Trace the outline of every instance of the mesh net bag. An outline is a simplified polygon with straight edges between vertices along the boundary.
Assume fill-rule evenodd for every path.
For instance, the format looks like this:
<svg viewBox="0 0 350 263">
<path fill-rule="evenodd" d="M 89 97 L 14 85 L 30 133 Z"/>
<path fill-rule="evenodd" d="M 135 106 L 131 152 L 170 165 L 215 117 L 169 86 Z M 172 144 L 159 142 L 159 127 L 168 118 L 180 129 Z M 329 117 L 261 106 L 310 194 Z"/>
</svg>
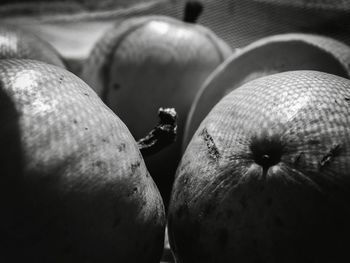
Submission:
<svg viewBox="0 0 350 263">
<path fill-rule="evenodd" d="M 279 0 L 202 0 L 205 10 L 197 22 L 211 29 L 234 48 L 240 48 L 260 38 L 275 34 L 293 32 L 315 33 L 333 37 L 346 43 L 350 43 L 350 22 L 348 18 L 350 11 L 350 2 L 345 0 L 297 0 L 291 1 Z M 66 0 L 52 1 L 33 0 L 29 1 L 19 0 L 14 1 L 6 0 L 0 3 L 1 20 L 5 22 L 19 24 L 41 35 L 65 53 L 64 47 L 60 46 L 60 38 L 69 39 L 68 30 L 71 26 L 76 35 L 76 25 L 87 24 L 100 23 L 100 27 L 95 25 L 96 35 L 100 36 L 108 23 L 115 23 L 119 20 L 127 17 L 154 14 L 166 15 L 182 19 L 185 0 L 106 0 L 102 1 L 80 0 L 70 1 Z M 90 26 L 89 33 L 91 37 L 90 41 L 84 39 L 84 45 L 90 47 L 97 38 L 92 35 Z M 53 26 L 55 29 L 64 28 L 61 32 L 49 33 Z M 75 56 L 68 52 L 67 56 Z M 81 30 L 82 35 L 85 30 Z"/>
</svg>

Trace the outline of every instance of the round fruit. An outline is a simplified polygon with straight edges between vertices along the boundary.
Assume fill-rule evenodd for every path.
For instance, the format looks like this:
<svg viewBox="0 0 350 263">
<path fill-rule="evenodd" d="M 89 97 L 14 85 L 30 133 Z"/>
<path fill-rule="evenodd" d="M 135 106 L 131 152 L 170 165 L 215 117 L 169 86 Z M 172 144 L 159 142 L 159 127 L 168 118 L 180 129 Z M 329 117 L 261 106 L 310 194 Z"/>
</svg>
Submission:
<svg viewBox="0 0 350 263">
<path fill-rule="evenodd" d="M 136 143 L 127 128 L 121 121 L 100 99 L 94 91 L 73 74 L 61 68 L 44 63 L 30 60 L 0 60 L 0 121 L 2 125 L 0 136 L 0 156 L 1 164 L 0 205 L 1 210 L 0 227 L 1 235 L 0 262 L 9 262 L 159 262 L 163 248 L 165 221 L 164 207 L 158 190 L 148 173 Z"/>
<path fill-rule="evenodd" d="M 334 74 L 348 78 L 350 77 L 350 47 L 338 41 L 327 37 L 315 35 L 297 33 L 299 34 L 285 34 L 268 37 L 262 39 L 254 42 L 233 55 L 218 67 L 208 78 L 198 93 L 191 107 L 186 124 L 182 150 L 184 150 L 201 122 L 218 101 L 232 90 L 253 79 L 275 73 L 294 70 L 315 70 Z"/>
<path fill-rule="evenodd" d="M 349 260 L 350 212 L 350 81 L 334 75 L 315 71 L 292 71 L 270 75 L 254 80 L 236 89 L 223 98 L 212 110 L 200 125 L 185 152 L 177 172 L 171 199 L 168 224 L 170 243 L 178 263 L 195 262 L 306 262 L 343 262 Z"/>
<path fill-rule="evenodd" d="M 41 61 L 58 66 L 63 68 L 65 67 L 60 56 L 54 48 L 48 43 L 39 38 L 33 34 L 20 29 L 14 26 L 8 25 L 0 25 L 0 59 L 7 59 L 11 58 L 24 59 L 31 59 Z"/>
<path fill-rule="evenodd" d="M 169 197 L 176 168 L 180 159 L 182 138 L 184 125 L 187 114 L 194 97 L 205 78 L 231 53 L 231 49 L 211 31 L 203 26 L 192 23 L 186 21 L 193 21 L 196 13 L 200 12 L 201 4 L 190 2 L 187 6 L 187 12 L 185 12 L 185 21 L 181 21 L 176 19 L 164 16 L 147 16 L 127 19 L 107 32 L 97 44 L 83 69 L 82 78 L 93 87 L 103 100 L 126 124 L 135 138 L 139 138 L 151 129 L 156 120 L 155 114 L 159 107 L 174 107 L 178 113 L 178 135 L 176 143 L 159 153 L 145 159 L 146 164 L 152 176 L 158 185 L 166 203 Z"/>
</svg>

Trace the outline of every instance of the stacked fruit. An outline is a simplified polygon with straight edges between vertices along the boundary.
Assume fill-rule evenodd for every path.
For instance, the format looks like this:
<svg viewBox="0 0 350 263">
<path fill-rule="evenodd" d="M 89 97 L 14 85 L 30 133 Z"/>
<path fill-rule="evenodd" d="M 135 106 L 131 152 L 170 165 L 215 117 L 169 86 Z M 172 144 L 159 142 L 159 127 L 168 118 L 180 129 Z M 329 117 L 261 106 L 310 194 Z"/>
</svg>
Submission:
<svg viewBox="0 0 350 263">
<path fill-rule="evenodd" d="M 195 95 L 207 76 L 231 54 L 231 48 L 210 30 L 200 25 L 195 23 L 202 10 L 202 5 L 196 2 L 190 2 L 186 7 L 183 21 L 164 16 L 154 16 L 140 17 L 128 19 L 106 32 L 102 39 L 97 43 L 82 70 L 82 78 L 99 94 L 102 99 L 126 124 L 135 138 L 140 138 L 150 129 L 155 121 L 155 113 L 159 107 L 175 107 L 178 114 L 178 129 L 177 140 L 173 145 L 161 152 L 145 158 L 146 165 L 158 185 L 167 206 L 175 171 L 181 157 L 181 144 L 186 117 Z"/>
<path fill-rule="evenodd" d="M 146 153 L 156 147 L 160 147 L 172 132 L 173 111 L 160 110 L 163 122 L 145 139 L 138 146 L 125 125 L 100 99 L 94 91 L 78 77 L 63 68 L 63 63 L 49 45 L 29 34 L 10 27 L 3 27 L 1 31 L 0 90 L 2 132 L 0 138 L 1 146 L 1 206 L 3 213 L 1 217 L 1 262 L 142 262 L 154 262 L 159 261 L 163 246 L 165 222 L 164 206 L 158 190 L 146 168 L 139 149 Z M 158 129 L 164 131 L 160 140 L 156 139 Z M 56 66 L 47 63 L 56 62 Z"/>
<path fill-rule="evenodd" d="M 81 72 L 68 72 L 65 60 L 47 42 L 17 28 L 3 25 L 0 29 L 0 120 L 3 125 L 0 137 L 2 165 L 0 199 L 1 262 L 158 262 L 162 260 L 187 262 L 346 262 L 350 220 L 350 180 L 347 176 L 350 169 L 350 47 L 328 37 L 297 33 L 272 36 L 257 41 L 235 52 L 211 30 L 195 23 L 203 8 L 202 3 L 189 1 L 185 8 L 184 22 L 165 16 L 146 16 L 127 19 L 111 28 L 102 37 L 81 67 Z M 167 235 L 164 248 L 164 234 L 168 222 L 170 253 Z M 160 123 L 152 130 L 156 117 L 158 111 Z"/>
</svg>

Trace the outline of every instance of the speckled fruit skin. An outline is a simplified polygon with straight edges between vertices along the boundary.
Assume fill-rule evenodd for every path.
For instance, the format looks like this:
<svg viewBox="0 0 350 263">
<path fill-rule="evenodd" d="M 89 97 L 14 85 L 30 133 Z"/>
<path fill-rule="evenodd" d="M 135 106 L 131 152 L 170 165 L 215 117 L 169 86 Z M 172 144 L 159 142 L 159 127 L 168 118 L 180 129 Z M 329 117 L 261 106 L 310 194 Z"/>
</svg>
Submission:
<svg viewBox="0 0 350 263">
<path fill-rule="evenodd" d="M 60 55 L 50 44 L 31 33 L 25 31 L 15 26 L 11 25 L 2 24 L 0 27 L 0 59 L 29 59 L 41 61 L 60 67 L 65 68 L 64 63 Z"/>
<path fill-rule="evenodd" d="M 146 169 L 145 165 L 136 143 L 125 125 L 108 107 L 104 105 L 96 93 L 81 80 L 66 70 L 44 63 L 27 60 L 0 60 L 0 120 L 1 124 L 0 143 L 1 182 L 0 187 L 0 243 L 0 262 L 72 262 L 159 262 L 163 247 L 165 220 L 164 208 L 159 192 Z"/>
<path fill-rule="evenodd" d="M 157 122 L 157 112 L 159 107 L 175 108 L 178 114 L 178 131 L 177 142 L 156 154 L 145 158 L 146 165 L 157 184 L 167 205 L 175 172 L 181 157 L 181 143 L 186 116 L 194 97 L 200 86 L 211 72 L 233 52 L 230 47 L 210 30 L 200 25 L 184 22 L 167 16 L 144 16 L 127 19 L 109 30 L 95 46 L 82 71 L 82 78 L 100 95 L 102 99 L 126 124 L 136 139 L 143 137 Z"/>
<path fill-rule="evenodd" d="M 350 205 L 350 80 L 333 75 L 314 71 L 292 71 L 267 76 L 247 83 L 228 94 L 215 106 L 201 124 L 191 141 L 178 168 L 171 198 L 168 222 L 170 243 L 178 263 L 199 262 L 243 262 L 247 263 L 260 262 L 278 263 L 307 262 L 344 262 L 349 260 L 348 249 L 350 242 Z"/>
<path fill-rule="evenodd" d="M 281 72 L 299 70 L 315 70 L 337 75 L 346 78 L 350 78 L 350 47 L 347 45 L 332 38 L 320 35 L 300 33 L 287 33 L 274 35 L 262 38 L 246 46 L 228 58 L 208 77 L 196 96 L 189 112 L 185 127 L 182 149 L 184 151 L 196 130 L 201 122 L 215 105 L 227 94 L 231 91 L 247 82 L 257 78 Z"/>
</svg>

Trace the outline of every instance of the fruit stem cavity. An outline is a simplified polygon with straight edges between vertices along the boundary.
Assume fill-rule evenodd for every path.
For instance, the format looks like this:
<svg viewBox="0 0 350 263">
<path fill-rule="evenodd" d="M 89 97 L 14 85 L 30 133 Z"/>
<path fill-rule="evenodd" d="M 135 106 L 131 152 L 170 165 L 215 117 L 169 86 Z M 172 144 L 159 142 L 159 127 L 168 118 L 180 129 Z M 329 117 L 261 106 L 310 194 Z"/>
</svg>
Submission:
<svg viewBox="0 0 350 263">
<path fill-rule="evenodd" d="M 171 144 L 176 140 L 177 130 L 177 114 L 174 108 L 160 108 L 158 111 L 158 115 L 160 120 L 156 127 L 151 130 L 144 138 L 142 138 L 137 142 L 139 149 L 144 157 L 150 155 L 154 154 Z"/>
<path fill-rule="evenodd" d="M 263 131 L 260 135 L 253 136 L 252 140 L 250 144 L 250 148 L 252 156 L 256 163 L 262 166 L 264 170 L 268 170 L 271 166 L 275 165 L 280 162 L 284 150 L 284 146 L 280 135 L 276 134 L 269 135 L 269 132 Z"/>
<path fill-rule="evenodd" d="M 197 1 L 188 1 L 185 6 L 183 21 L 189 23 L 196 23 L 203 10 L 203 5 L 201 2 Z"/>
</svg>

